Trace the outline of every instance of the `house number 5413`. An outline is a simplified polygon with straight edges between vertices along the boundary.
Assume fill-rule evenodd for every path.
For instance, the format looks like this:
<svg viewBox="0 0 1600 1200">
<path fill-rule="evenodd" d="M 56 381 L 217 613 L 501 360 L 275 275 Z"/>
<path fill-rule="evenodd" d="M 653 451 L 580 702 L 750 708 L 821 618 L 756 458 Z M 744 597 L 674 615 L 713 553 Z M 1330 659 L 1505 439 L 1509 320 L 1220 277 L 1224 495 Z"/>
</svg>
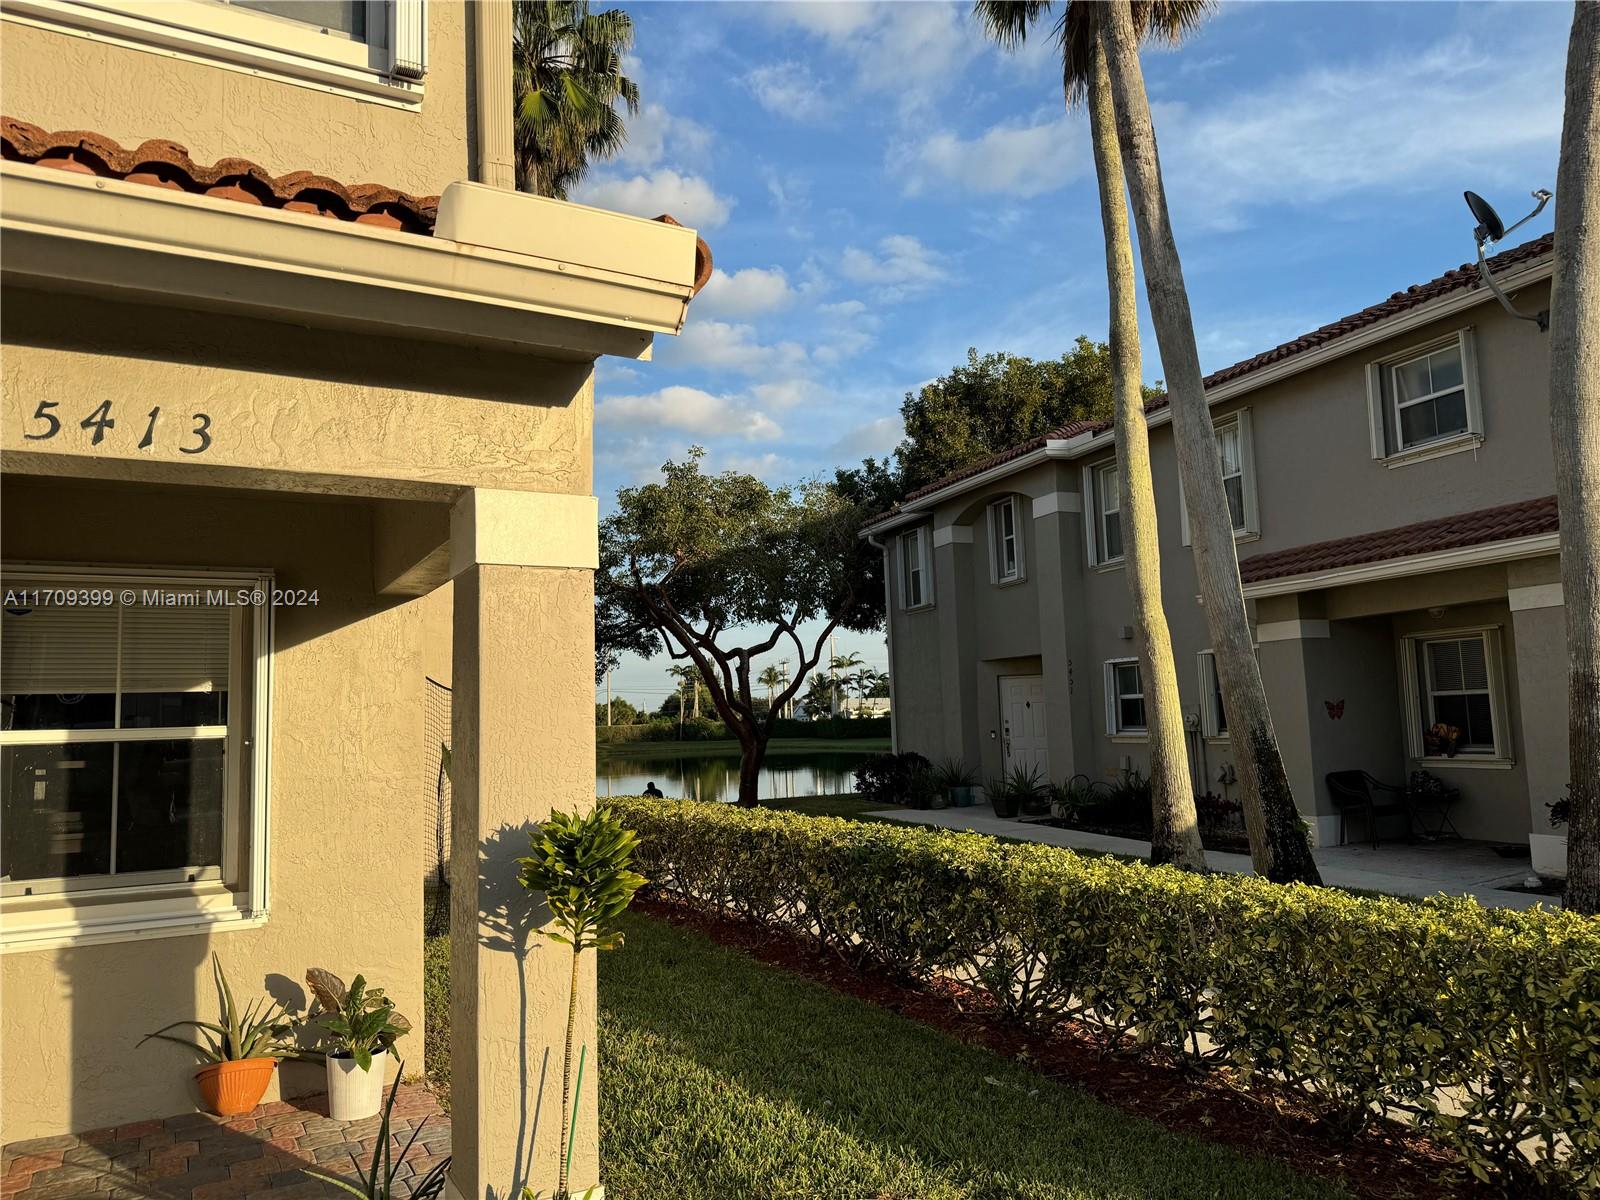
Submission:
<svg viewBox="0 0 1600 1200">
<path fill-rule="evenodd" d="M 112 401 L 106 400 L 76 424 L 82 429 L 90 432 L 90 444 L 97 447 L 106 439 L 107 431 L 115 429 L 118 422 L 112 415 Z M 180 453 L 196 455 L 206 452 L 212 444 L 210 415 L 202 412 L 191 414 L 192 426 L 185 436 L 190 443 L 176 446 Z M 62 420 L 52 411 L 60 406 L 56 401 L 41 401 L 32 417 L 34 421 L 42 423 L 38 431 L 24 434 L 25 440 L 49 440 L 55 438 L 63 428 Z M 154 444 L 162 408 L 156 405 L 143 418 L 143 434 L 137 445 L 140 450 L 150 449 Z"/>
</svg>

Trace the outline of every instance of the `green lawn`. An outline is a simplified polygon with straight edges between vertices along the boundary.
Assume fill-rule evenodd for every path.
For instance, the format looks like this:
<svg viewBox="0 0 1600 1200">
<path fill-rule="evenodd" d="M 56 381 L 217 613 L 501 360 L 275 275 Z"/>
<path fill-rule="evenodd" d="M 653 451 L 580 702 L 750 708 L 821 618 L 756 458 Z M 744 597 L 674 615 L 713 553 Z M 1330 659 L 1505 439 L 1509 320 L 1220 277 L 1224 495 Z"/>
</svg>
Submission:
<svg viewBox="0 0 1600 1200">
<path fill-rule="evenodd" d="M 1348 1194 L 1326 1183 L 1183 1136 L 1102 1105 L 1072 1088 L 1051 1083 L 998 1056 L 716 945 L 704 937 L 640 916 L 628 917 L 626 947 L 601 957 L 599 1057 L 603 1177 L 610 1200 L 716 1200 L 736 1196 L 815 1200 L 1186 1200 L 1337 1200 Z M 449 954 L 440 938 L 427 947 L 431 1078 L 447 1079 L 447 1019 L 440 1011 Z"/>
</svg>

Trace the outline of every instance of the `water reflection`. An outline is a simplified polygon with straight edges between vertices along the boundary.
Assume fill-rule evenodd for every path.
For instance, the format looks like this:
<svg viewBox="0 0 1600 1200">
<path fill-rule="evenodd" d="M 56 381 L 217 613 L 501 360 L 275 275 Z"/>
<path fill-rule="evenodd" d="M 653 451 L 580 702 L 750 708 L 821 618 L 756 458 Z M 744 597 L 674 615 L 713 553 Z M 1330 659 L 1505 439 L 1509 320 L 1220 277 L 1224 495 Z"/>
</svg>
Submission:
<svg viewBox="0 0 1600 1200">
<path fill-rule="evenodd" d="M 740 756 L 724 752 L 697 754 L 676 752 L 597 759 L 597 793 L 600 797 L 639 795 L 651 780 L 669 797 L 732 803 L 737 798 Z M 854 791 L 853 773 L 856 766 L 873 752 L 838 751 L 795 753 L 770 753 L 758 778 L 758 796 L 764 800 L 801 796 L 846 794 Z"/>
</svg>

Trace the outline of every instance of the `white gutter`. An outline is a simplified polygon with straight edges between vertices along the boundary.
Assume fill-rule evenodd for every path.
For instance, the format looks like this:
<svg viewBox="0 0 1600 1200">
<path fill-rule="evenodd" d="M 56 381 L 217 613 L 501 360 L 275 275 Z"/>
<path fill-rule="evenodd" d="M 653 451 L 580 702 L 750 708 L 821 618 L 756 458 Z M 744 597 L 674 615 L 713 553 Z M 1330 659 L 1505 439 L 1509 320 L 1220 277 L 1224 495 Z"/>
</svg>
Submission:
<svg viewBox="0 0 1600 1200">
<path fill-rule="evenodd" d="M 8 285 L 56 289 L 66 286 L 156 304 L 244 313 L 306 325 L 358 329 L 395 336 L 494 346 L 558 358 L 649 357 L 654 334 L 680 332 L 693 291 L 696 234 L 690 229 L 471 183 L 452 183 L 443 193 L 434 237 L 408 233 L 9 161 L 0 165 L 0 266 Z"/>
<path fill-rule="evenodd" d="M 1338 336 L 1322 346 L 1293 353 L 1281 361 L 1255 370 L 1206 390 L 1208 406 L 1222 403 L 1454 314 L 1493 301 L 1493 297 L 1473 287 L 1438 298 L 1354 332 Z M 1070 438 L 1046 441 L 1045 447 L 950 484 L 916 500 L 913 504 L 870 528 L 885 531 L 926 518 L 938 503 L 1049 459 L 1076 459 L 1114 444 L 1114 429 L 1108 428 L 1098 433 L 1086 432 Z M 1505 291 L 1512 292 L 1548 278 L 1553 274 L 1553 255 L 1548 255 L 1504 279 Z M 1147 426 L 1155 429 L 1172 421 L 1170 404 L 1147 416 Z"/>
<path fill-rule="evenodd" d="M 477 180 L 493 188 L 512 189 L 516 187 L 511 107 L 513 103 L 513 62 L 512 5 L 509 0 L 475 0 L 472 4 L 473 17 Z"/>
</svg>

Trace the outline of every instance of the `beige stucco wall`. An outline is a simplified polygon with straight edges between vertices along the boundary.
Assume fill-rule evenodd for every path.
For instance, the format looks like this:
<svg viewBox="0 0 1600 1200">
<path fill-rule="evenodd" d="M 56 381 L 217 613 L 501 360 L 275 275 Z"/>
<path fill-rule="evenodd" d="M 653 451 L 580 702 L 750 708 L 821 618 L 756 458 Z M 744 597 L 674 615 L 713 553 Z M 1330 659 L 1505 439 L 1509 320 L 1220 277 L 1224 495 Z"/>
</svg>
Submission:
<svg viewBox="0 0 1600 1200">
<path fill-rule="evenodd" d="M 8 1141 L 183 1112 L 192 1108 L 191 1061 L 178 1046 L 136 1043 L 142 1034 L 176 1020 L 215 1017 L 207 959 L 215 950 L 239 994 L 302 995 L 305 968 L 316 965 L 387 987 L 420 1032 L 400 1044 L 410 1070 L 420 1068 L 426 1032 L 421 1029 L 421 863 L 428 832 L 419 798 L 423 776 L 422 685 L 424 601 L 376 597 L 371 588 L 369 502 L 7 478 L 3 485 L 3 543 L 8 559 L 274 568 L 280 586 L 318 589 L 320 604 L 276 613 L 271 750 L 270 918 L 262 928 L 63 949 L 7 953 L 0 961 L 3 1007 L 0 1043 L 6 1078 L 0 1117 Z M 287 1065 L 283 1082 L 292 1094 L 324 1090 L 320 1064 Z"/>
<path fill-rule="evenodd" d="M 225 157 L 248 157 L 276 175 L 304 169 L 347 183 L 377 182 L 422 195 L 436 194 L 450 181 L 469 178 L 468 5 L 460 3 L 429 3 L 428 71 L 423 102 L 414 109 L 398 108 L 206 63 L 10 21 L 0 24 L 0 68 L 5 80 L 5 113 L 52 130 L 90 130 L 110 136 L 130 148 L 151 137 L 184 144 L 194 159 L 204 165 Z"/>
</svg>

